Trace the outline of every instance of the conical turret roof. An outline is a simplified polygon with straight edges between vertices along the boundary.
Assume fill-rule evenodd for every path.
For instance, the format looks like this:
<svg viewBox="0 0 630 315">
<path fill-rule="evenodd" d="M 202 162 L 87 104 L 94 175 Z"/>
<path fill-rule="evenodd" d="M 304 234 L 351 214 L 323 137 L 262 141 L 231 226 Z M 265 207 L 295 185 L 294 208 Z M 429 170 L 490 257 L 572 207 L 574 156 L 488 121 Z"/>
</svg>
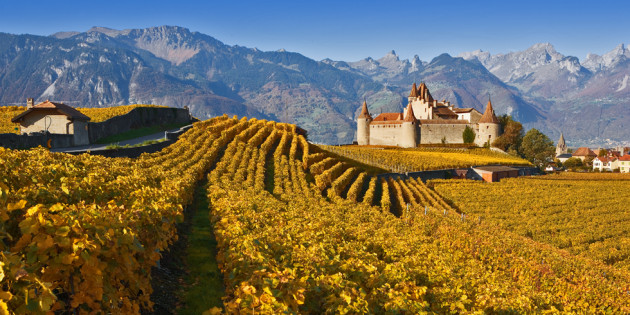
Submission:
<svg viewBox="0 0 630 315">
<path fill-rule="evenodd" d="M 497 118 L 495 114 L 490 100 L 489 99 L 486 109 L 484 113 L 479 121 L 479 123 L 492 123 L 499 124 L 499 120 Z"/>
<path fill-rule="evenodd" d="M 366 100 L 364 100 L 364 103 L 363 103 L 361 112 L 358 118 L 367 118 L 372 119 L 372 118 L 368 111 L 367 106 Z"/>
<path fill-rule="evenodd" d="M 434 100 L 428 89 L 429 88 L 425 88 L 425 91 L 424 100 L 428 102 L 433 102 Z"/>
<path fill-rule="evenodd" d="M 409 97 L 417 97 L 418 95 L 417 87 L 415 81 L 412 86 L 412 87 Z"/>
<path fill-rule="evenodd" d="M 403 121 L 406 122 L 416 122 L 417 120 L 414 114 L 412 105 L 409 103 L 407 108 L 407 112 Z"/>
<path fill-rule="evenodd" d="M 418 88 L 417 92 L 419 97 L 423 99 L 425 95 L 426 86 L 424 82 L 421 82 L 420 86 Z"/>
</svg>

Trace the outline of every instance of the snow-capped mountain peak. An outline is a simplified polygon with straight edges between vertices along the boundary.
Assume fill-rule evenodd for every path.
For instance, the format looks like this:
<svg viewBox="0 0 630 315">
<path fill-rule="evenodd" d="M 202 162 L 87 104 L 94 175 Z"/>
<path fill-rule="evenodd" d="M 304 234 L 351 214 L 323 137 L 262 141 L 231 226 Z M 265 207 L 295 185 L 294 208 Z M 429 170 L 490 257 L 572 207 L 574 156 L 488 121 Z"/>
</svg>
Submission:
<svg viewBox="0 0 630 315">
<path fill-rule="evenodd" d="M 626 60 L 630 59 L 630 50 L 627 49 L 623 43 L 621 43 L 612 50 L 608 52 L 601 56 L 595 54 L 589 53 L 583 63 L 584 67 L 585 67 L 592 71 L 596 72 L 601 70 L 614 68 L 618 64 Z"/>
</svg>

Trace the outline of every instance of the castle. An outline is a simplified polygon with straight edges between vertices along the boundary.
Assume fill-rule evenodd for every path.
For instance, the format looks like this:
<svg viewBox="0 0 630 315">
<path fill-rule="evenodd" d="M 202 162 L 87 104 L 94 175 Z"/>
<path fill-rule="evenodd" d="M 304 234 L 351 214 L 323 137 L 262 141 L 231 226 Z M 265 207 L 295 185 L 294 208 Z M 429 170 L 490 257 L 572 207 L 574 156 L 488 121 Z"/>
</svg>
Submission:
<svg viewBox="0 0 630 315">
<path fill-rule="evenodd" d="M 373 119 L 368 111 L 366 100 L 363 104 L 361 112 L 357 119 L 357 141 L 359 145 L 383 145 L 405 147 L 415 147 L 421 144 L 459 144 L 464 143 L 463 134 L 466 127 L 470 127 L 475 133 L 474 143 L 479 146 L 490 143 L 501 135 L 500 125 L 489 100 L 483 115 L 474 108 L 456 108 L 448 102 L 434 100 L 425 84 L 421 83 L 419 87 L 414 82 L 408 100 L 408 104 L 402 113 L 381 113 Z"/>
</svg>

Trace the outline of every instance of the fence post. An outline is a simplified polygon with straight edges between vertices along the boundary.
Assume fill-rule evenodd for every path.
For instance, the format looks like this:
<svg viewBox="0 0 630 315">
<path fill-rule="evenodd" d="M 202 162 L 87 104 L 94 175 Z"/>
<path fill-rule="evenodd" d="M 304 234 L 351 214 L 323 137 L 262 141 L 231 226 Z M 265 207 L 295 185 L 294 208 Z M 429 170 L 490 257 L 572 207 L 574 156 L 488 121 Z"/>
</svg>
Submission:
<svg viewBox="0 0 630 315">
<path fill-rule="evenodd" d="M 461 217 L 461 221 L 464 222 L 465 218 L 465 216 L 462 212 Z"/>
</svg>

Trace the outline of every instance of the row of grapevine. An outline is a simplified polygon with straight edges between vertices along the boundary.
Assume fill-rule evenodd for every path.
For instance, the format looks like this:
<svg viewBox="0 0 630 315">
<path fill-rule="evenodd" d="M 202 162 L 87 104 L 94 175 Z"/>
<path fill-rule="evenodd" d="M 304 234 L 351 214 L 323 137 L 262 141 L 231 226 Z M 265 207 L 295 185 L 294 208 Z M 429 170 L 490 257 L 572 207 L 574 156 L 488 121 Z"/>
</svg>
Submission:
<svg viewBox="0 0 630 315">
<path fill-rule="evenodd" d="M 494 152 L 487 149 L 460 149 L 438 148 L 397 149 L 385 148 L 378 148 L 358 146 L 319 146 L 324 150 L 373 166 L 399 173 L 411 172 L 429 170 L 467 167 L 481 165 L 501 164 L 516 165 L 531 165 L 527 160 L 501 153 Z"/>
<path fill-rule="evenodd" d="M 112 313 L 139 313 L 141 309 L 151 309 L 150 270 L 160 258 L 160 252 L 168 247 L 177 237 L 175 223 L 181 219 L 183 207 L 191 202 L 194 185 L 212 165 L 226 144 L 247 125 L 247 120 L 226 125 L 227 117 L 222 117 L 196 124 L 175 143 L 159 153 L 144 155 L 137 159 L 118 158 L 114 159 L 87 155 L 75 156 L 50 152 L 41 148 L 24 151 L 0 149 L 0 204 L 2 261 L 0 265 L 1 277 L 0 309 L 8 309 L 16 313 L 63 312 L 75 311 L 79 313 L 105 312 Z"/>
<path fill-rule="evenodd" d="M 595 259 L 630 271 L 630 211 L 627 206 L 630 202 L 630 195 L 624 192 L 630 191 L 630 181 L 603 174 L 587 174 L 583 177 L 575 175 L 548 176 L 531 178 L 506 179 L 491 185 L 470 181 L 434 181 L 435 190 L 458 206 L 464 213 L 483 217 L 483 221 L 490 225 L 495 225 L 512 231 L 523 236 L 567 250 L 571 253 Z"/>
<path fill-rule="evenodd" d="M 5 133 L 20 133 L 19 125 L 11 122 L 11 119 L 16 116 L 25 111 L 27 107 L 19 106 L 4 106 L 0 108 L 0 134 Z"/>
<path fill-rule="evenodd" d="M 375 177 L 356 176 L 369 184 L 362 203 L 336 198 L 331 202 L 322 196 L 314 185 L 308 181 L 308 168 L 304 169 L 305 150 L 294 130 L 275 128 L 286 140 L 274 140 L 267 165 L 274 163 L 274 172 L 279 172 L 273 183 L 282 187 L 279 195 L 255 185 L 243 185 L 239 171 L 227 173 L 216 168 L 208 176 L 219 180 L 210 182 L 207 192 L 219 250 L 218 260 L 226 284 L 225 311 L 231 313 L 463 313 L 498 312 L 536 313 L 547 312 L 603 312 L 622 313 L 630 311 L 630 274 L 588 259 L 569 255 L 552 247 L 519 236 L 495 226 L 487 226 L 461 219 L 445 201 L 422 182 L 414 179 L 377 181 Z M 378 185 L 382 185 L 382 195 L 390 194 L 392 198 L 382 198 L 383 202 L 398 206 L 405 204 L 402 220 L 388 212 L 369 205 Z M 246 157 L 262 147 L 239 144 L 235 150 L 227 150 L 219 164 Z M 322 170 L 322 174 L 335 166 L 338 162 Z M 219 170 L 223 176 L 213 175 Z"/>
</svg>

